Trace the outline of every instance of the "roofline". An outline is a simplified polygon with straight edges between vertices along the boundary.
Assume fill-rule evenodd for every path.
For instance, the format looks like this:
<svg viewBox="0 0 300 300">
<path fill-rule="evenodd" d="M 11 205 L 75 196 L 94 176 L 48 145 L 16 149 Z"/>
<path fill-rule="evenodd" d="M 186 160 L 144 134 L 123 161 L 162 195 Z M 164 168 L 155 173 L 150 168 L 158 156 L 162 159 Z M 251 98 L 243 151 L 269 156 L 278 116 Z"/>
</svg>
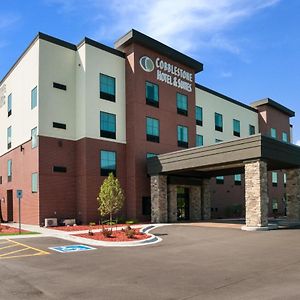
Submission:
<svg viewBox="0 0 300 300">
<path fill-rule="evenodd" d="M 77 46 L 77 51 L 83 44 L 87 44 L 89 45 L 105 51 L 123 58 L 127 58 L 126 57 L 125 53 L 113 48 L 98 42 L 89 38 L 85 37 Z"/>
<path fill-rule="evenodd" d="M 174 49 L 148 36 L 134 29 L 132 29 L 126 34 L 119 38 L 115 43 L 115 49 L 122 49 L 129 44 L 134 42 L 147 47 L 164 55 L 189 67 L 195 71 L 195 73 L 201 72 L 203 69 L 203 64 L 200 62 Z"/>
<path fill-rule="evenodd" d="M 259 100 L 252 103 L 251 104 L 252 107 L 256 107 L 264 105 L 268 105 L 282 112 L 290 117 L 294 117 L 295 116 L 295 112 L 291 110 L 277 102 L 269 98 L 266 98 Z"/>
<path fill-rule="evenodd" d="M 231 98 L 214 90 L 211 89 L 197 83 L 195 83 L 196 88 L 197 88 L 209 93 L 221 98 L 232 103 L 240 106 L 251 111 L 258 113 L 258 110 L 253 107 L 252 107 L 241 102 Z"/>
</svg>

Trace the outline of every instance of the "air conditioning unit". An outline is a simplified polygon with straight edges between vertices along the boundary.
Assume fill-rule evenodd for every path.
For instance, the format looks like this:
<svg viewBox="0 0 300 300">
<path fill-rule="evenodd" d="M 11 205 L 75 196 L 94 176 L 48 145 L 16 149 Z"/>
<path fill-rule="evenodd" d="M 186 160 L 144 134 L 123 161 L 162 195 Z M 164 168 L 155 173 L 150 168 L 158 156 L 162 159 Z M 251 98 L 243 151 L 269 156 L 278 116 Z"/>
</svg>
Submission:
<svg viewBox="0 0 300 300">
<path fill-rule="evenodd" d="M 45 218 L 45 227 L 57 226 L 57 218 Z"/>
<path fill-rule="evenodd" d="M 74 219 L 65 219 L 61 222 L 66 226 L 74 226 L 72 225 L 76 224 L 76 220 Z"/>
</svg>

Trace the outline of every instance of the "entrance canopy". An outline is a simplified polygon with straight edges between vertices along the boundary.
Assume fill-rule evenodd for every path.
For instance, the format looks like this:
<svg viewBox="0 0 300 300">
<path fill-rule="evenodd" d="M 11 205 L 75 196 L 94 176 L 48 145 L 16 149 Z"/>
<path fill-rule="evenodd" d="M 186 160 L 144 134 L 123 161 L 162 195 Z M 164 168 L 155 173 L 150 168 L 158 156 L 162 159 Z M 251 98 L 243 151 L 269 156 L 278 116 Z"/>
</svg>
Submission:
<svg viewBox="0 0 300 300">
<path fill-rule="evenodd" d="M 253 136 L 203 147 L 197 147 L 159 155 L 155 157 L 148 159 L 148 173 L 150 176 L 161 175 L 171 175 L 183 177 L 206 178 L 218 176 L 244 173 L 245 164 L 250 161 L 259 160 L 267 162 L 268 171 L 284 169 L 294 169 L 300 167 L 300 147 L 295 145 L 286 143 L 259 134 Z"/>
</svg>

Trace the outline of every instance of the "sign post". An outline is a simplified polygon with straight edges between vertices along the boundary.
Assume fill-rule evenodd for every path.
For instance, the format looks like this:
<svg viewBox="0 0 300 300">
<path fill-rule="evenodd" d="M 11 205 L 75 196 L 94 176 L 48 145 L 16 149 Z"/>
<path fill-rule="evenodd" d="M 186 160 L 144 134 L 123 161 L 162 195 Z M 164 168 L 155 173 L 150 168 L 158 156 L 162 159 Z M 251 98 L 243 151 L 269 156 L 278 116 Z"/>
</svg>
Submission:
<svg viewBox="0 0 300 300">
<path fill-rule="evenodd" d="M 21 190 L 17 190 L 16 193 L 18 199 L 19 211 L 19 234 L 21 234 L 21 199 L 23 195 L 23 191 Z"/>
</svg>

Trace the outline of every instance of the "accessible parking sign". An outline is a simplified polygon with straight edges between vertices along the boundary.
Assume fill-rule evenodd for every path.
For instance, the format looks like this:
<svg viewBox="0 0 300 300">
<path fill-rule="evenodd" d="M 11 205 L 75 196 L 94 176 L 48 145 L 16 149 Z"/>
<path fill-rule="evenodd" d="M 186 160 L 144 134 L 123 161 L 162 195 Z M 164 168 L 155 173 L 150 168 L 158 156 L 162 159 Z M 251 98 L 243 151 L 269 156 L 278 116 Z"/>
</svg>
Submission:
<svg viewBox="0 0 300 300">
<path fill-rule="evenodd" d="M 57 252 L 64 253 L 79 252 L 84 251 L 95 250 L 98 248 L 89 247 L 91 246 L 81 245 L 67 245 L 65 246 L 49 247 L 49 249 L 50 249 Z"/>
</svg>

